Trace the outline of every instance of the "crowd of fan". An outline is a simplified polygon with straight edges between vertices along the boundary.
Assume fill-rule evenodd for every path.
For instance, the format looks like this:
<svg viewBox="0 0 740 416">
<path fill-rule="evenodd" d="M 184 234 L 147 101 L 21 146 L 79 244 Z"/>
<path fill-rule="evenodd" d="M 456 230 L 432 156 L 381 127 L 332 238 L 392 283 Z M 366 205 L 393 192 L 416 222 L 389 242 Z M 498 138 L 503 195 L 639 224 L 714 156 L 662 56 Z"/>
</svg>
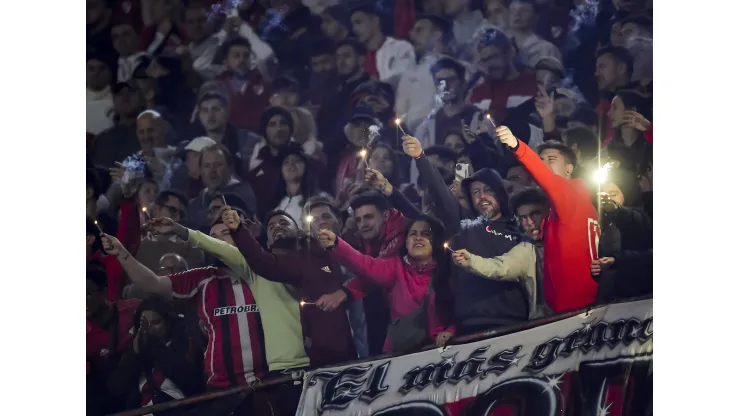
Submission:
<svg viewBox="0 0 740 416">
<path fill-rule="evenodd" d="M 461 337 L 591 305 L 652 294 L 652 5 L 646 0 L 421 0 L 374 1 L 266 0 L 245 1 L 87 0 L 87 413 L 104 414 L 254 383 L 275 376 L 391 352 L 404 354 L 433 343 L 441 347 Z M 302 386 L 286 383 L 248 396 L 234 395 L 178 411 L 183 414 L 294 414 Z"/>
</svg>

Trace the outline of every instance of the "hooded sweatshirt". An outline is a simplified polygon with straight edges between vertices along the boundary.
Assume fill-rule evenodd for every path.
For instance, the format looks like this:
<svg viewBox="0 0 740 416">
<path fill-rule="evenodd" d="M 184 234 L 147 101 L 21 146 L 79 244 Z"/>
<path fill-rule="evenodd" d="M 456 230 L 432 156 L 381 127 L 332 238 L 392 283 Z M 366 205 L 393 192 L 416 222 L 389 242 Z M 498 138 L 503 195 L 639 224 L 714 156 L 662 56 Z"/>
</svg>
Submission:
<svg viewBox="0 0 740 416">
<path fill-rule="evenodd" d="M 487 280 L 464 268 L 452 266 L 455 301 L 455 314 L 457 324 L 472 327 L 477 326 L 498 327 L 527 321 L 530 307 L 528 303 L 529 294 L 519 281 L 505 280 Z M 450 245 L 453 249 L 464 248 L 472 254 L 482 257 L 494 257 L 504 255 L 523 240 L 510 211 L 508 197 L 501 178 L 493 169 L 482 169 L 470 177 L 463 180 L 461 184 L 463 191 L 471 206 L 474 206 L 470 193 L 471 184 L 476 181 L 483 182 L 491 188 L 501 208 L 501 217 L 493 221 L 484 218 L 465 221 L 460 232 L 451 239 Z"/>
<path fill-rule="evenodd" d="M 536 152 L 519 139 L 517 147 L 513 150 L 514 154 L 527 169 L 537 183 L 544 191 L 551 203 L 550 211 L 542 227 L 542 235 L 544 242 L 544 293 L 548 304 L 555 313 L 581 308 L 595 301 L 597 285 L 591 276 L 590 267 L 592 260 L 598 259 L 598 243 L 601 233 L 598 214 L 592 203 L 592 194 L 582 179 L 568 179 L 558 176 L 541 160 Z"/>
<path fill-rule="evenodd" d="M 399 318 L 413 312 L 422 306 L 431 277 L 432 272 L 436 269 L 436 262 L 425 265 L 414 264 L 408 257 L 374 258 L 367 255 L 363 255 L 340 238 L 332 252 L 333 256 L 343 265 L 361 279 L 368 280 L 384 289 L 386 293 L 390 307 L 390 319 Z M 443 325 L 435 310 L 435 294 L 432 289 L 427 306 L 427 329 L 430 343 L 441 331 L 454 333 L 454 326 Z M 391 347 L 387 337 L 383 348 L 383 352 L 389 352 Z"/>
</svg>

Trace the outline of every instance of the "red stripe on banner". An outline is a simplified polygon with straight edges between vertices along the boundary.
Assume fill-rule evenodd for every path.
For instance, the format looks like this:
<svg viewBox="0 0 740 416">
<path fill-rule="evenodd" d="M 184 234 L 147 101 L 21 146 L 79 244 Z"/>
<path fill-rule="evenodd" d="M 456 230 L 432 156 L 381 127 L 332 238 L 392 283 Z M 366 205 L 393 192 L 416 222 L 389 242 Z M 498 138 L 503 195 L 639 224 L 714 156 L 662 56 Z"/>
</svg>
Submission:
<svg viewBox="0 0 740 416">
<path fill-rule="evenodd" d="M 230 336 L 232 345 L 231 347 L 234 372 L 237 376 L 237 379 L 240 384 L 246 381 L 240 375 L 245 374 L 246 369 L 252 366 L 244 362 L 242 355 L 243 342 L 249 342 L 249 339 L 243 340 L 239 331 L 238 314 L 234 313 L 229 315 L 228 315 Z M 221 306 L 238 306 L 234 292 L 235 286 L 232 284 L 231 279 L 228 279 L 224 289 L 226 296 L 226 305 Z"/>
</svg>

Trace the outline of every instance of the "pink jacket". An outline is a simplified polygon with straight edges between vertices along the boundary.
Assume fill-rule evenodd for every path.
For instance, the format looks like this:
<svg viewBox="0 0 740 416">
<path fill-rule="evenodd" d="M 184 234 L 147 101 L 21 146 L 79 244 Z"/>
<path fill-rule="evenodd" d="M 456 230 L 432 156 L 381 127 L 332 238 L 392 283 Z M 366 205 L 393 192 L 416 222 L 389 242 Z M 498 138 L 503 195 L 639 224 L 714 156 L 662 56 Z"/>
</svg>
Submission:
<svg viewBox="0 0 740 416">
<path fill-rule="evenodd" d="M 340 238 L 337 238 L 337 245 L 331 252 L 340 263 L 361 279 L 365 279 L 378 285 L 387 291 L 390 308 L 390 316 L 392 320 L 410 313 L 421 307 L 430 281 L 430 277 L 436 266 L 434 264 L 419 266 L 412 265 L 407 257 L 374 258 L 370 256 L 361 254 Z M 430 341 L 435 339 L 440 332 L 446 331 L 454 334 L 454 326 L 445 327 L 437 315 L 435 309 L 435 294 L 432 289 L 427 307 L 428 319 L 428 332 L 430 336 Z M 390 351 L 390 344 L 387 338 L 383 347 L 384 352 Z"/>
</svg>

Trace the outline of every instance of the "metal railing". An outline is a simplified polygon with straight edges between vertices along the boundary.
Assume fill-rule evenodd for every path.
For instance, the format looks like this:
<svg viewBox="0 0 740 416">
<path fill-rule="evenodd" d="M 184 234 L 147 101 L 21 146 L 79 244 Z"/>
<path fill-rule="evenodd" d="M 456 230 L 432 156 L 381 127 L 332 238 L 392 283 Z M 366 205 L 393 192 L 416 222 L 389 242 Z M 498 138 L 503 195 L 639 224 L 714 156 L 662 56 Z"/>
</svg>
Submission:
<svg viewBox="0 0 740 416">
<path fill-rule="evenodd" d="M 142 416 L 206 402 L 225 397 L 245 393 L 250 394 L 261 389 L 293 381 L 295 377 L 289 374 L 283 376 L 267 378 L 251 386 L 241 386 L 215 392 L 206 393 L 201 395 L 160 404 L 122 412 L 110 416 Z M 498 337 L 530 329 L 583 314 L 600 307 L 643 300 L 652 299 L 651 295 L 607 304 L 597 305 L 533 320 L 493 330 L 489 330 L 452 339 L 447 345 L 459 345 Z M 423 351 L 435 349 L 436 345 L 430 344 L 413 353 L 401 354 L 383 354 L 359 360 L 350 361 L 334 365 L 330 367 L 349 365 L 412 354 Z"/>
</svg>

